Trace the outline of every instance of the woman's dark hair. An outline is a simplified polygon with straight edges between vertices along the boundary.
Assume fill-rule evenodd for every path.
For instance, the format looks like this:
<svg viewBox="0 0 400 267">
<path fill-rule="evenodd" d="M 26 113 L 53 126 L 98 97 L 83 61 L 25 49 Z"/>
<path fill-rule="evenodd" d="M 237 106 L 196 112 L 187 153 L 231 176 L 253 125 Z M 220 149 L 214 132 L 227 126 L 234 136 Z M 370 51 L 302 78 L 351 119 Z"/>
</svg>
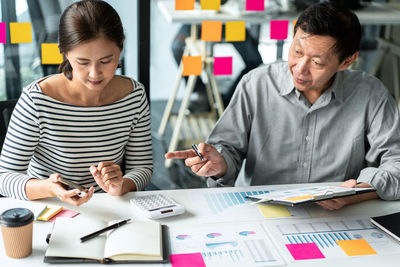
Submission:
<svg viewBox="0 0 400 267">
<path fill-rule="evenodd" d="M 64 58 L 58 69 L 58 73 L 63 73 L 70 80 L 72 80 L 72 68 L 65 56 L 66 53 L 78 45 L 82 44 L 84 42 L 90 41 L 100 37 L 104 37 L 116 43 L 116 44 L 122 51 L 123 47 L 123 43 L 125 38 L 121 21 L 118 14 L 111 5 L 103 1 L 93 0 L 86 0 L 82 1 L 76 2 L 66 8 L 61 17 L 59 27 L 59 48 Z"/>
<path fill-rule="evenodd" d="M 359 51 L 359 47 L 361 38 L 361 25 L 356 15 L 348 9 L 338 4 L 332 3 L 318 3 L 307 8 L 300 16 L 296 23 L 294 30 L 294 34 L 296 34 L 298 28 L 299 28 L 306 33 L 313 35 L 330 36 L 336 40 L 336 42 L 333 48 L 335 54 L 337 54 L 339 58 L 339 62 L 343 62 L 347 58 L 351 56 L 356 52 Z"/>
</svg>

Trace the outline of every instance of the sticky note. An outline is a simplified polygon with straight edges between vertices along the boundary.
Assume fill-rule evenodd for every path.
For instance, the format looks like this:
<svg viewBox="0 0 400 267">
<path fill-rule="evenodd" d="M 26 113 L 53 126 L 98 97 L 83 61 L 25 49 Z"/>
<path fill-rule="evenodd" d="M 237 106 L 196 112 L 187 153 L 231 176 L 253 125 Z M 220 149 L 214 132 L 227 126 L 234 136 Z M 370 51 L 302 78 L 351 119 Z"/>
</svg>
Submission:
<svg viewBox="0 0 400 267">
<path fill-rule="evenodd" d="M 369 244 L 365 239 L 356 239 L 354 240 L 340 240 L 336 241 L 337 243 L 348 256 L 353 256 L 368 255 L 377 254 L 377 253 Z"/>
<path fill-rule="evenodd" d="M 2 22 L 0 24 L 0 43 L 1 43 L 5 44 L 6 42 L 6 23 Z"/>
<path fill-rule="evenodd" d="M 183 76 L 196 75 L 201 75 L 202 69 L 202 60 L 201 56 L 183 56 L 182 58 L 183 70 L 182 74 Z"/>
<path fill-rule="evenodd" d="M 246 10 L 251 11 L 264 11 L 265 7 L 264 6 L 264 0 L 246 0 Z"/>
<path fill-rule="evenodd" d="M 48 220 L 48 221 L 53 222 L 58 218 L 61 217 L 72 218 L 76 216 L 81 213 L 72 210 L 66 209 L 64 209 L 58 213 Z"/>
<path fill-rule="evenodd" d="M 267 204 L 261 204 L 257 206 L 262 215 L 266 218 L 274 218 L 285 217 L 289 217 L 292 215 L 291 214 L 287 208 L 287 207 L 283 205 Z"/>
<path fill-rule="evenodd" d="M 312 199 L 316 196 L 310 195 L 305 196 L 293 197 L 284 199 L 284 200 L 293 201 L 298 201 L 310 199 Z"/>
<path fill-rule="evenodd" d="M 298 244 L 286 244 L 286 246 L 289 251 L 295 260 L 301 260 L 318 259 L 325 258 L 325 257 L 315 243 L 302 243 Z"/>
<path fill-rule="evenodd" d="M 232 75 L 232 57 L 214 57 L 214 75 Z"/>
<path fill-rule="evenodd" d="M 175 254 L 169 255 L 170 262 L 172 267 L 185 267 L 189 266 L 194 267 L 206 267 L 206 266 L 202 257 L 201 253 L 189 253 L 185 254 Z"/>
<path fill-rule="evenodd" d="M 221 0 L 200 0 L 201 9 L 204 10 L 220 10 Z"/>
<path fill-rule="evenodd" d="M 212 41 L 217 42 L 221 41 L 222 29 L 222 21 L 204 21 L 202 22 L 201 35 L 201 40 L 206 41 Z"/>
<path fill-rule="evenodd" d="M 288 33 L 288 29 L 289 21 L 287 20 L 271 20 L 270 23 L 270 39 L 280 40 L 284 40 L 287 39 Z"/>
<path fill-rule="evenodd" d="M 41 52 L 42 60 L 42 64 L 61 64 L 63 60 L 63 56 L 62 55 L 59 51 L 58 44 L 56 43 L 42 43 L 41 46 Z"/>
<path fill-rule="evenodd" d="M 11 43 L 30 43 L 32 42 L 32 38 L 31 23 L 10 23 L 10 37 Z"/>
<path fill-rule="evenodd" d="M 297 20 L 293 20 L 293 35 L 294 37 L 296 22 L 297 24 Z"/>
<path fill-rule="evenodd" d="M 37 219 L 39 221 L 47 221 L 63 210 L 63 207 L 61 206 L 45 206 L 45 207 L 38 216 Z"/>
<path fill-rule="evenodd" d="M 195 4 L 195 0 L 175 0 L 175 10 L 194 10 Z"/>
<path fill-rule="evenodd" d="M 245 21 L 230 21 L 225 23 L 225 39 L 227 42 L 240 41 L 245 41 L 246 35 Z"/>
</svg>

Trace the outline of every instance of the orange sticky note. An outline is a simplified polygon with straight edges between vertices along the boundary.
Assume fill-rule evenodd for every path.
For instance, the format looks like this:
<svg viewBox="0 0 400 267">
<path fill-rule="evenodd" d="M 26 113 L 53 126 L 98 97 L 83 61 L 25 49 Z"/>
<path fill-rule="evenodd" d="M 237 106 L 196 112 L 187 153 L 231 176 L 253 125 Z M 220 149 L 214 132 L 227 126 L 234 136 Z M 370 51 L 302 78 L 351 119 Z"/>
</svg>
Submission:
<svg viewBox="0 0 400 267">
<path fill-rule="evenodd" d="M 201 40 L 206 41 L 212 41 L 217 42 L 221 41 L 222 29 L 222 21 L 203 21 L 202 23 L 201 36 Z"/>
<path fill-rule="evenodd" d="M 19 23 L 11 22 L 10 25 L 10 37 L 11 43 L 30 43 L 32 42 L 32 38 L 31 23 Z"/>
<path fill-rule="evenodd" d="M 204 10 L 220 10 L 221 0 L 202 0 L 200 1 L 201 9 Z"/>
<path fill-rule="evenodd" d="M 246 32 L 245 27 L 245 21 L 230 21 L 225 23 L 225 38 L 227 42 L 238 41 L 245 41 L 246 36 L 245 35 Z"/>
<path fill-rule="evenodd" d="M 365 239 L 356 239 L 354 240 L 340 240 L 336 241 L 337 243 L 348 256 L 352 256 L 367 255 L 377 254 L 377 253 L 370 245 Z"/>
<path fill-rule="evenodd" d="M 183 76 L 196 75 L 201 75 L 202 69 L 202 60 L 201 56 L 183 56 L 182 58 L 183 70 L 182 74 Z"/>
<path fill-rule="evenodd" d="M 42 43 L 41 46 L 42 64 L 61 64 L 63 60 L 63 56 L 62 55 L 59 51 L 58 44 L 56 43 Z"/>
<path fill-rule="evenodd" d="M 175 0 L 175 10 L 194 10 L 195 4 L 195 0 Z"/>
<path fill-rule="evenodd" d="M 295 25 L 296 27 L 297 20 L 293 20 L 293 35 L 294 37 L 295 31 L 294 32 L 295 29 Z"/>
</svg>

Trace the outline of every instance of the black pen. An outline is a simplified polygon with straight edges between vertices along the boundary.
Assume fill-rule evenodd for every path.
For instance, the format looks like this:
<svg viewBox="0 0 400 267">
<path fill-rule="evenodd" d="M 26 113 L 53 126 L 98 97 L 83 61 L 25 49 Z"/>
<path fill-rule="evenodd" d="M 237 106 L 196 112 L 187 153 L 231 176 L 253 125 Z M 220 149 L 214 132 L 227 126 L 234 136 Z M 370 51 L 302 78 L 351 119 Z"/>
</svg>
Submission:
<svg viewBox="0 0 400 267">
<path fill-rule="evenodd" d="M 197 146 L 194 144 L 191 145 L 195 152 L 199 157 L 201 160 L 204 160 L 204 158 L 200 153 L 198 150 Z"/>
<path fill-rule="evenodd" d="M 127 219 L 120 222 L 116 223 L 104 228 L 90 234 L 84 236 L 80 238 L 81 242 L 84 242 L 97 236 L 105 232 L 110 230 L 115 229 L 127 223 L 131 219 Z"/>
</svg>

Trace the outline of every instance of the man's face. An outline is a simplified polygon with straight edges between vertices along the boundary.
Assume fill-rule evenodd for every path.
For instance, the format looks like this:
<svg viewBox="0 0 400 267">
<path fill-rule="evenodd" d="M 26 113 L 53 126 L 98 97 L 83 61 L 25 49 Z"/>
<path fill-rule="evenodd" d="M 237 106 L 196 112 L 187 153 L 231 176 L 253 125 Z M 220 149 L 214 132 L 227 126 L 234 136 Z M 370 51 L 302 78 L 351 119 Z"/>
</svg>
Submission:
<svg viewBox="0 0 400 267">
<path fill-rule="evenodd" d="M 340 62 L 337 54 L 334 54 L 333 50 L 336 40 L 330 36 L 312 35 L 306 33 L 299 28 L 295 35 L 289 51 L 288 61 L 288 65 L 293 78 L 293 81 L 296 88 L 306 94 L 315 92 L 320 94 L 331 85 L 332 78 L 336 72 L 346 69 L 348 65 Z"/>
</svg>

